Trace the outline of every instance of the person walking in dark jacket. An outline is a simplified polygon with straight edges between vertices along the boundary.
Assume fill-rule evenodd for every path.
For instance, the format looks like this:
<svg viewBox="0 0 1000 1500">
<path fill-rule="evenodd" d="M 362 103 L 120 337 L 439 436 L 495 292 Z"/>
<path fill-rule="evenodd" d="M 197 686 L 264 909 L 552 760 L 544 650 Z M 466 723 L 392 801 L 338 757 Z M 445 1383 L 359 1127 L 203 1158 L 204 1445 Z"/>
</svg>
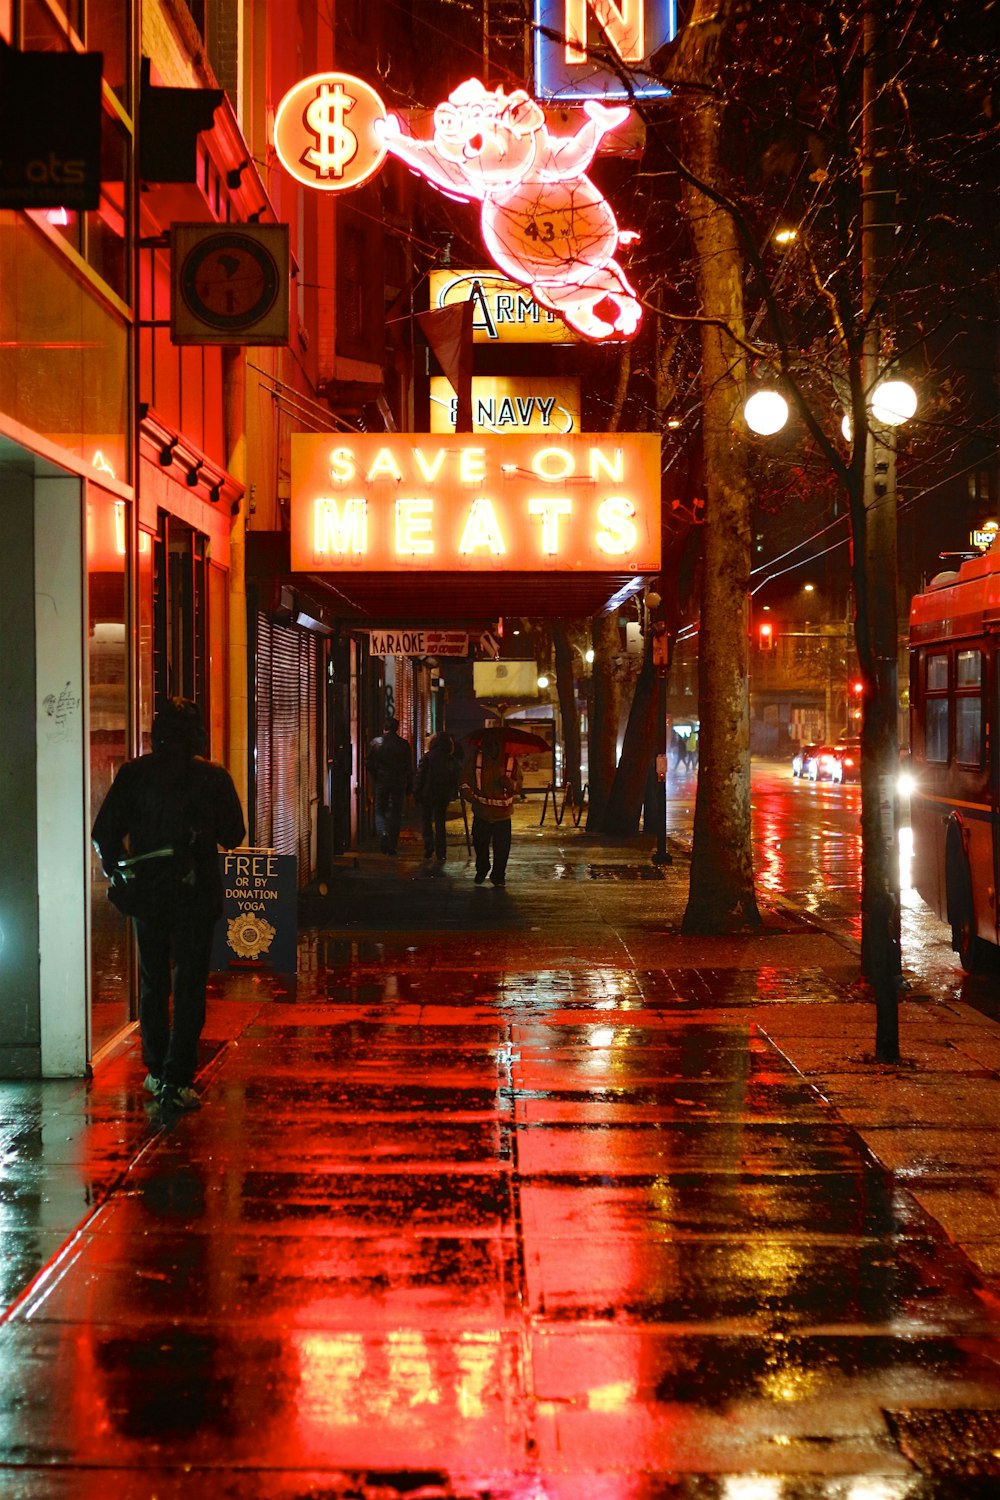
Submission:
<svg viewBox="0 0 1000 1500">
<path fill-rule="evenodd" d="M 412 754 L 409 742 L 398 734 L 398 719 L 391 717 L 386 720 L 385 732 L 371 741 L 366 762 L 369 778 L 374 782 L 374 810 L 376 831 L 380 839 L 381 852 L 392 855 L 397 851 L 404 799 L 412 787 Z"/>
<path fill-rule="evenodd" d="M 449 804 L 458 794 L 462 768 L 455 756 L 455 743 L 451 735 L 443 731 L 435 735 L 418 765 L 414 786 L 415 797 L 421 808 L 425 861 L 434 860 L 439 870 L 447 858 L 446 818 Z"/>
<path fill-rule="evenodd" d="M 245 837 L 244 816 L 235 786 L 225 767 L 202 757 L 207 743 L 203 721 L 195 702 L 172 697 L 153 720 L 151 753 L 121 766 L 98 813 L 91 835 L 108 878 L 118 873 L 119 861 L 173 848 L 178 880 L 158 897 L 163 906 L 153 914 L 134 918 L 139 958 L 139 1018 L 147 1087 L 165 1107 L 183 1110 L 199 1109 L 200 1099 L 193 1087 L 198 1044 L 205 1018 L 205 998 L 214 927 L 223 910 L 223 887 L 218 865 L 218 847 L 235 848 Z"/>
</svg>

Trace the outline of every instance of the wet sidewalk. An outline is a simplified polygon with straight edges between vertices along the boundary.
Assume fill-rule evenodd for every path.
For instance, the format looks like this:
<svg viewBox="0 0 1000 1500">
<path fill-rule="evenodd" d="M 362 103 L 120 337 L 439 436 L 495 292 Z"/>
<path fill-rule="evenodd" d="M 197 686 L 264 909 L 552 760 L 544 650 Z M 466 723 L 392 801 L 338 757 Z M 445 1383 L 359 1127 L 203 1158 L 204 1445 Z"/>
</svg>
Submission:
<svg viewBox="0 0 1000 1500">
<path fill-rule="evenodd" d="M 872 1067 L 873 1015 L 851 988 L 857 965 L 851 950 L 782 907 L 767 911 L 764 934 L 739 940 L 678 938 L 687 884 L 686 861 L 652 872 L 648 839 L 608 848 L 570 828 L 537 830 L 521 812 L 506 889 L 476 888 L 457 844 L 445 876 L 427 875 L 411 839 L 399 860 L 365 854 L 344 860 L 327 893 L 306 899 L 298 981 L 239 976 L 215 984 L 205 1039 L 201 1113 L 165 1123 L 144 1097 L 134 1041 L 100 1069 L 93 1084 L 0 1085 L 0 1182 L 6 1315 L 0 1322 L 0 1495 L 11 1500 L 363 1497 L 367 1500 L 646 1500 L 685 1495 L 703 1500 L 910 1500 L 995 1494 L 1000 1463 L 1000 1318 L 994 1285 L 1000 1028 L 953 991 L 913 992 L 903 1005 L 904 1066 Z"/>
</svg>

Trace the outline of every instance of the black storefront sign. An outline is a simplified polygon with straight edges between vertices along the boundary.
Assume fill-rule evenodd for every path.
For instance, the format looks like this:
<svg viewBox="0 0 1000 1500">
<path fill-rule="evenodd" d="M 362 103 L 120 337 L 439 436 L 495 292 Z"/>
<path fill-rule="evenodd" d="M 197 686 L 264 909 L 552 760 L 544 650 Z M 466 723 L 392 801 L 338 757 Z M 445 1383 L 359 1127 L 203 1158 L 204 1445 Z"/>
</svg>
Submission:
<svg viewBox="0 0 1000 1500">
<path fill-rule="evenodd" d="M 261 969 L 284 975 L 295 975 L 297 964 L 297 861 L 294 856 L 280 856 L 267 849 L 240 849 L 218 856 L 223 883 L 224 913 L 216 927 L 211 966 L 214 972 L 235 969 Z"/>
<path fill-rule="evenodd" d="M 63 208 L 74 211 L 93 210 L 99 206 L 101 174 L 101 87 L 103 53 L 18 52 L 0 43 L 0 207 L 20 209 Z"/>
</svg>

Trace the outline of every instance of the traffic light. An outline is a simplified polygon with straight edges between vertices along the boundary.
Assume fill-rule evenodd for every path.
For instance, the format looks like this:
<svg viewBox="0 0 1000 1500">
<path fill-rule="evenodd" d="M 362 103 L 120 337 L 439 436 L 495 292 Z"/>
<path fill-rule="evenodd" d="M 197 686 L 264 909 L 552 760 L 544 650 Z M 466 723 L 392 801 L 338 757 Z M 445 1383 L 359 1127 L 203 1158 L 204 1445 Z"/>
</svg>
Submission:
<svg viewBox="0 0 1000 1500">
<path fill-rule="evenodd" d="M 774 636 L 774 628 L 771 622 L 765 622 L 759 623 L 758 630 L 758 640 L 760 650 L 765 651 L 771 650 L 773 646 Z"/>
</svg>

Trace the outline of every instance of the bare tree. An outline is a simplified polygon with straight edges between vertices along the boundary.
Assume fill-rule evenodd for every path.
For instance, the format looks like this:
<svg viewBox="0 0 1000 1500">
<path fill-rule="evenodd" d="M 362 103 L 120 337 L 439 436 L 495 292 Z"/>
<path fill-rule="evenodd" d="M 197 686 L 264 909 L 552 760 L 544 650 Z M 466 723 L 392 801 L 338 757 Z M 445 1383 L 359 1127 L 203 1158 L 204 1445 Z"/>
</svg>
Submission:
<svg viewBox="0 0 1000 1500">
<path fill-rule="evenodd" d="M 734 432 L 733 420 L 746 386 L 742 255 L 737 224 L 718 192 L 705 190 L 723 179 L 721 103 L 713 87 L 717 42 L 732 7 L 718 0 L 697 0 L 671 66 L 671 77 L 684 87 L 680 103 L 684 203 L 692 239 L 701 321 L 701 383 L 705 486 L 699 675 L 699 764 L 689 898 L 682 926 L 686 932 L 717 932 L 761 923 L 755 896 L 751 841 L 748 659 L 751 491 L 747 447 Z"/>
<path fill-rule="evenodd" d="M 676 90 L 677 129 L 668 150 L 681 181 L 694 245 L 702 322 L 703 420 L 709 502 L 705 540 L 706 580 L 725 574 L 725 591 L 745 639 L 746 542 L 741 502 L 729 513 L 734 531 L 718 551 L 711 502 L 712 483 L 727 492 L 735 448 L 750 446 L 738 412 L 753 375 L 779 380 L 796 413 L 802 437 L 841 486 L 851 521 L 856 646 L 864 688 L 862 730 L 862 967 L 877 1004 L 876 1055 L 887 1061 L 898 1055 L 899 902 L 892 828 L 897 747 L 896 457 L 899 445 L 873 407 L 873 392 L 898 363 L 933 359 L 934 334 L 955 318 L 958 300 L 947 249 L 975 273 L 975 170 L 996 184 L 995 67 L 984 74 L 986 26 L 966 44 L 962 7 L 945 5 L 929 11 L 864 0 L 855 5 L 785 5 L 763 14 L 750 5 L 695 1 L 688 24 L 663 64 Z M 699 658 L 702 710 L 727 678 L 717 652 L 726 634 L 705 596 Z M 702 722 L 702 776 L 724 793 L 726 776 L 710 765 L 707 726 Z M 769 251 L 770 233 L 782 219 L 791 250 L 776 260 Z M 695 867 L 712 830 L 696 822 Z M 723 709 L 741 738 L 736 702 L 724 699 Z M 729 789 L 738 797 L 747 784 L 738 766 Z M 754 308 L 749 332 L 742 297 Z M 847 416 L 848 441 L 838 431 L 842 413 Z M 941 106 L 943 74 L 950 102 Z"/>
</svg>

